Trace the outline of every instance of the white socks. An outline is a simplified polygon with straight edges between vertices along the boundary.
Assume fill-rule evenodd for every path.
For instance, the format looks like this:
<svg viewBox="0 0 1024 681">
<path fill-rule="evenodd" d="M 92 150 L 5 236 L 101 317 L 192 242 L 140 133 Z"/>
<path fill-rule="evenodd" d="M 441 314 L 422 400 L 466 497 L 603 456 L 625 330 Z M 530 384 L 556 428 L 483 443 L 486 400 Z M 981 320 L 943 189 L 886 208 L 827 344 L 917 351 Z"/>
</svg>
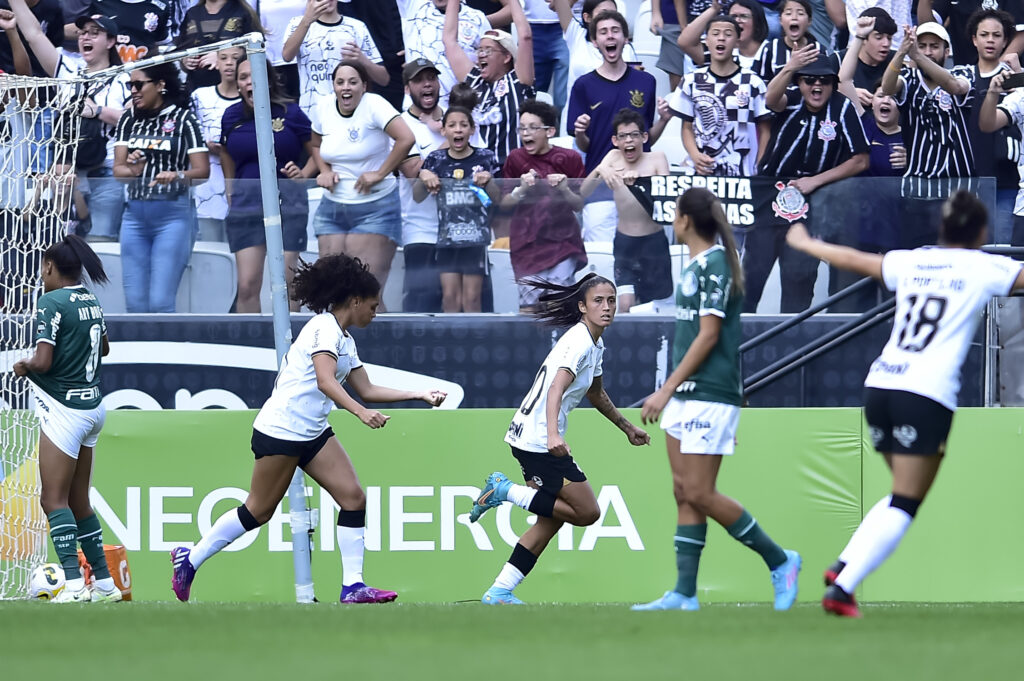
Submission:
<svg viewBox="0 0 1024 681">
<path fill-rule="evenodd" d="M 506 496 L 507 500 L 515 505 L 528 510 L 530 504 L 538 492 L 538 490 L 525 485 L 513 484 L 509 489 Z"/>
<path fill-rule="evenodd" d="M 337 526 L 336 531 L 337 540 L 342 562 L 343 574 L 342 586 L 348 586 L 363 582 L 364 540 L 365 527 L 355 528 L 351 527 Z"/>
<path fill-rule="evenodd" d="M 524 578 L 523 573 L 517 568 L 507 562 L 503 567 L 492 586 L 496 588 L 506 589 L 510 591 L 520 584 Z"/>
<path fill-rule="evenodd" d="M 238 509 L 234 508 L 222 515 L 215 523 L 209 532 L 203 536 L 196 546 L 190 552 L 189 559 L 193 567 L 197 569 L 209 558 L 246 532 L 238 516 Z"/>
<path fill-rule="evenodd" d="M 891 495 L 887 495 L 874 505 L 867 513 L 838 558 L 844 564 L 850 562 L 850 557 L 858 554 L 859 543 L 863 543 L 867 534 L 863 528 L 867 527 L 873 522 L 872 518 L 877 516 L 881 513 L 883 509 L 888 507 L 891 502 Z"/>
<path fill-rule="evenodd" d="M 861 581 L 884 562 L 892 553 L 898 545 L 912 522 L 912 517 L 904 510 L 886 505 L 880 508 L 876 505 L 861 524 L 844 553 L 846 564 L 836 580 L 836 584 L 845 591 L 852 594 Z"/>
</svg>

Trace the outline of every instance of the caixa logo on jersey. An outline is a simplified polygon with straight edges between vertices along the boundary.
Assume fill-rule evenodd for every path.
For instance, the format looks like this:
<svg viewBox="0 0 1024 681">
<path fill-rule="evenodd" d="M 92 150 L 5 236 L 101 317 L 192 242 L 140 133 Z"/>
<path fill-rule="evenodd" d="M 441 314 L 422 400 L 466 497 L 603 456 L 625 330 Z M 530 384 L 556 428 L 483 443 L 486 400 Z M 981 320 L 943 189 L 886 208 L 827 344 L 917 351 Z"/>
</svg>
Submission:
<svg viewBox="0 0 1024 681">
<path fill-rule="evenodd" d="M 276 351 L 272 348 L 216 343 L 187 343 L 171 341 L 125 341 L 111 343 L 111 353 L 103 359 L 103 404 L 109 409 L 161 410 L 166 409 L 189 410 L 212 409 L 243 410 L 259 408 L 270 394 L 277 371 Z M 370 380 L 378 385 L 412 391 L 441 390 L 449 394 L 441 409 L 455 409 L 463 402 L 464 391 L 461 385 L 419 373 L 363 363 Z"/>
</svg>

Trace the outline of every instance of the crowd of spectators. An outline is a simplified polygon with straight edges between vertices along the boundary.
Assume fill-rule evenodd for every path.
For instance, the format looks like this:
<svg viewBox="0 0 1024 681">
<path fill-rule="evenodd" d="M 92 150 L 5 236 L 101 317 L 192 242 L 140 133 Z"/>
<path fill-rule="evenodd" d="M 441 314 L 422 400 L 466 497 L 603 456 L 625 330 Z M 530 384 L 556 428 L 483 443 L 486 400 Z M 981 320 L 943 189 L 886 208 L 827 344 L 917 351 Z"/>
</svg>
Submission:
<svg viewBox="0 0 1024 681">
<path fill-rule="evenodd" d="M 997 186 L 991 241 L 1024 245 L 1024 199 L 1020 141 L 1024 125 L 1023 90 L 1016 90 L 1024 33 L 1024 5 L 1006 0 L 651 0 L 649 30 L 661 40 L 657 62 L 641 66 L 624 3 L 614 0 L 178 0 L 7 0 L 11 9 L 0 9 L 0 72 L 71 79 L 166 51 L 206 45 L 261 30 L 267 37 L 273 125 L 288 263 L 307 250 L 307 219 L 320 255 L 341 252 L 361 257 L 384 285 L 397 247 L 404 255 L 403 310 L 421 312 L 489 310 L 489 245 L 508 247 L 515 276 L 566 283 L 587 265 L 586 241 L 612 243 L 621 310 L 672 296 L 668 232 L 634 188 L 640 178 L 678 172 L 692 175 L 777 178 L 779 190 L 811 201 L 816 191 L 855 176 L 895 178 L 904 232 L 892 239 L 878 238 L 879 225 L 843 236 L 848 244 L 876 250 L 928 244 L 936 235 L 912 225 L 930 225 L 939 200 L 969 178 L 995 177 Z M 258 312 L 265 253 L 252 95 L 252 69 L 240 47 L 98 79 L 81 108 L 82 135 L 74 174 L 76 229 L 92 241 L 120 241 L 128 311 L 173 312 L 177 287 L 196 241 L 226 241 L 238 264 L 237 312 Z M 748 284 L 747 311 L 755 311 L 772 267 L 779 267 L 783 313 L 809 306 L 819 266 L 785 245 L 783 222 L 743 229 L 742 253 Z M 31 130 L 5 112 L 0 117 L 7 133 L 45 140 L 53 121 L 41 115 Z M 519 304 L 524 311 L 536 303 L 536 288 L 522 287 Z M 651 149 L 668 134 L 679 138 Z"/>
</svg>

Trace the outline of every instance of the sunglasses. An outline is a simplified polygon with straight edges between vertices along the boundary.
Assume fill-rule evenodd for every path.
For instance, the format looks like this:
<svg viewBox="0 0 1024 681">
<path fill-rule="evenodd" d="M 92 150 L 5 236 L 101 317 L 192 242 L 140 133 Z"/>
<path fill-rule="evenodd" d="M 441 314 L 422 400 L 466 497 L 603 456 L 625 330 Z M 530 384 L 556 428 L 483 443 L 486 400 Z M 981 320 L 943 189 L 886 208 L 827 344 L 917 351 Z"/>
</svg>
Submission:
<svg viewBox="0 0 1024 681">
<path fill-rule="evenodd" d="M 146 83 L 150 83 L 154 81 L 151 79 L 147 79 L 145 80 L 132 80 L 128 82 L 128 85 L 131 90 L 136 90 L 141 91 Z"/>
<path fill-rule="evenodd" d="M 817 85 L 815 84 L 829 85 L 833 85 L 833 77 L 828 75 L 804 75 L 800 77 L 802 83 L 808 85 Z"/>
</svg>

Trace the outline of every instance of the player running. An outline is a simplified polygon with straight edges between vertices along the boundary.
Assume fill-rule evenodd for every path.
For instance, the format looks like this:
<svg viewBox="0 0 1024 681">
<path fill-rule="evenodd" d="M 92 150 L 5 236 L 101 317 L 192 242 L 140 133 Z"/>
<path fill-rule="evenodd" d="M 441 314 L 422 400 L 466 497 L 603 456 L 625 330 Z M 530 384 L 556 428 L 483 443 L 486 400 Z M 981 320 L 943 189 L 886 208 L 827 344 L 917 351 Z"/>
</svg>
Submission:
<svg viewBox="0 0 1024 681">
<path fill-rule="evenodd" d="M 523 603 L 512 592 L 532 569 L 550 540 L 566 522 L 576 526 L 589 526 L 599 519 L 600 511 L 593 491 L 584 473 L 575 462 L 565 439 L 568 413 L 586 396 L 598 411 L 625 433 L 630 443 L 637 446 L 649 444 L 650 438 L 645 431 L 629 422 L 617 409 L 603 388 L 603 332 L 613 321 L 616 310 L 615 287 L 610 281 L 595 274 L 589 274 L 572 286 L 563 286 L 540 280 L 528 281 L 530 285 L 548 292 L 540 296 L 534 316 L 545 325 L 562 328 L 570 327 L 550 351 L 508 429 L 505 439 L 521 467 L 526 485 L 515 484 L 500 472 L 492 473 L 470 513 L 470 522 L 476 522 L 485 511 L 508 501 L 538 516 L 536 523 L 522 535 L 492 586 L 483 594 L 482 603 L 491 605 Z"/>
<path fill-rule="evenodd" d="M 641 420 L 650 424 L 662 415 L 678 513 L 675 543 L 678 576 L 675 587 L 653 602 L 633 606 L 633 610 L 699 610 L 696 581 L 700 557 L 705 544 L 708 516 L 724 527 L 732 537 L 760 554 L 771 572 L 775 610 L 789 610 L 797 596 L 801 556 L 796 552 L 780 548 L 738 502 L 718 492 L 716 483 L 723 456 L 733 454 L 742 398 L 742 388 L 739 363 L 740 323 L 743 295 L 743 275 L 731 227 L 717 198 L 704 188 L 693 188 L 678 197 L 674 228 L 677 239 L 687 246 L 691 258 L 683 270 L 676 294 L 677 318 L 673 355 L 675 369 L 660 389 L 644 401 Z"/>
<path fill-rule="evenodd" d="M 41 485 L 40 503 L 47 516 L 53 548 L 65 574 L 66 586 L 52 602 L 117 602 L 123 596 L 111 577 L 104 552 L 101 526 L 88 501 L 94 449 L 106 415 L 99 387 L 100 360 L 110 352 L 103 312 L 94 294 L 82 284 L 83 269 L 93 284 L 103 284 L 108 280 L 98 255 L 78 236 L 68 235 L 43 253 L 42 278 L 45 293 L 38 300 L 35 322 L 35 351 L 31 358 L 14 362 L 14 374 L 27 377 L 33 384 L 33 396 L 40 425 L 38 462 Z M 80 571 L 76 543 L 80 545 L 96 579 L 90 591 Z"/>
<path fill-rule="evenodd" d="M 837 267 L 880 280 L 896 294 L 897 307 L 892 333 L 880 356 L 871 365 L 865 383 L 864 414 L 875 449 L 882 454 L 893 476 L 892 492 L 869 510 L 836 562 L 825 571 L 826 590 L 822 602 L 825 611 L 850 618 L 861 616 L 853 594 L 860 582 L 885 561 L 901 541 L 939 471 L 957 402 L 961 368 L 977 327 L 982 310 L 992 296 L 1005 296 L 1024 287 L 1022 264 L 1006 257 L 984 253 L 978 250 L 986 241 L 988 216 L 984 204 L 970 192 L 957 191 L 944 203 L 938 246 L 888 252 L 885 256 L 829 244 L 810 237 L 802 223 L 793 224 L 786 238 L 790 246 Z"/>
<path fill-rule="evenodd" d="M 371 429 L 383 428 L 391 417 L 361 405 L 342 387 L 346 381 L 364 402 L 395 402 L 418 399 L 436 407 L 447 397 L 442 391 L 411 392 L 373 385 L 360 361 L 349 327 L 364 328 L 375 318 L 380 300 L 380 284 L 361 260 L 340 254 L 322 257 L 312 264 L 300 263 L 293 279 L 292 298 L 317 313 L 303 328 L 284 359 L 272 393 L 254 420 L 251 447 L 256 459 L 249 493 L 244 505 L 221 516 L 194 548 L 177 547 L 170 552 L 173 565 L 172 588 L 179 601 L 188 601 L 195 574 L 204 562 L 236 539 L 268 522 L 286 492 L 297 465 L 328 491 L 339 506 L 337 534 L 343 569 L 341 603 L 382 603 L 396 600 L 397 593 L 367 586 L 363 581 L 365 495 L 350 459 L 328 423 L 328 416 L 334 404 L 348 411 Z"/>
</svg>

